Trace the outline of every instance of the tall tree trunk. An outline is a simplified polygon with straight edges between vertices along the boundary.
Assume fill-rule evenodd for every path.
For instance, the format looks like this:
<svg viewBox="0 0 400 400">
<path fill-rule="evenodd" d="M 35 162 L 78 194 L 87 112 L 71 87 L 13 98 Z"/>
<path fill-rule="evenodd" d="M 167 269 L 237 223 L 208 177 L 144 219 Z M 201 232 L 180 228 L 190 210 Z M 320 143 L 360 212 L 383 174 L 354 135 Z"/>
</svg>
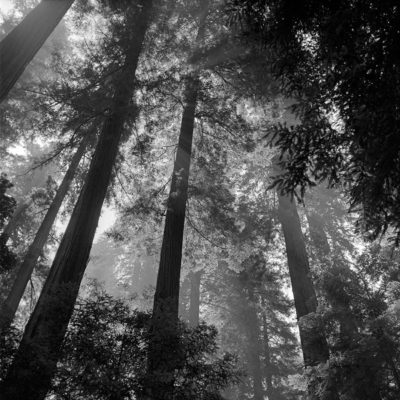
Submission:
<svg viewBox="0 0 400 400">
<path fill-rule="evenodd" d="M 182 250 L 190 165 L 197 98 L 200 85 L 199 75 L 197 71 L 187 77 L 185 92 L 185 104 L 182 116 L 178 146 L 167 205 L 167 209 L 160 260 L 153 306 L 152 329 L 153 334 L 149 344 L 147 396 L 154 400 L 168 400 L 173 398 L 174 372 L 179 365 L 177 327 L 179 307 L 179 296 Z M 199 28 L 196 39 L 196 47 L 203 39 L 208 6 L 208 2 L 200 19 Z"/>
<path fill-rule="evenodd" d="M 315 317 L 317 306 L 317 299 L 312 281 L 304 239 L 301 229 L 300 221 L 294 200 L 287 196 L 278 193 L 279 205 L 278 215 L 284 234 L 287 255 L 289 271 L 291 281 L 297 317 L 299 322 L 300 336 L 304 359 L 306 366 L 314 366 L 321 362 L 325 362 L 329 357 L 328 347 L 320 325 Z"/>
<path fill-rule="evenodd" d="M 39 228 L 35 237 L 26 254 L 23 262 L 18 271 L 11 289 L 4 303 L 1 307 L 0 316 L 0 333 L 8 328 L 12 322 L 20 302 L 38 259 L 48 238 L 49 234 L 62 203 L 68 191 L 82 157 L 86 149 L 89 137 L 88 135 L 82 141 L 72 159 L 68 169 L 46 214 Z"/>
<path fill-rule="evenodd" d="M 110 115 L 105 121 L 89 170 L 87 178 L 76 205 L 36 307 L 26 327 L 19 349 L 2 385 L 2 400 L 44 400 L 56 369 L 56 365 L 62 343 L 74 306 L 89 255 L 102 206 L 106 193 L 126 117 L 134 91 L 135 74 L 142 45 L 149 21 L 152 2 L 148 0 L 142 0 L 132 24 L 132 33 L 126 54 L 125 65 L 120 75 L 115 77 L 114 105 Z"/>
<path fill-rule="evenodd" d="M 160 261 L 153 307 L 155 316 L 168 310 L 172 318 L 176 320 L 178 316 L 179 287 L 181 266 L 183 237 L 186 207 L 189 173 L 191 157 L 195 112 L 199 84 L 199 80 L 198 76 L 188 77 L 188 82 L 186 86 L 186 104 L 184 108 L 181 124 L 179 140 L 176 158 L 174 165 L 173 173 L 168 203 L 162 244 Z"/>
<path fill-rule="evenodd" d="M 199 325 L 200 300 L 200 293 L 201 279 L 202 271 L 197 271 L 190 274 L 190 295 L 189 318 L 189 327 L 195 327 Z"/>
<path fill-rule="evenodd" d="M 186 89 L 186 104 L 183 112 L 177 153 L 173 171 L 171 186 L 168 201 L 159 268 L 154 299 L 152 324 L 153 338 L 150 343 L 148 366 L 151 390 L 149 386 L 149 396 L 154 400 L 164 399 L 162 400 L 172 399 L 174 372 L 177 366 L 178 360 L 177 354 L 178 348 L 176 333 L 176 325 L 178 321 L 180 274 L 181 270 L 182 249 L 188 184 L 196 104 L 199 84 L 199 77 L 189 77 Z M 156 383 L 154 378 L 150 378 L 152 374 L 164 377 Z"/>
<path fill-rule="evenodd" d="M 278 192 L 279 205 L 278 214 L 284 235 L 288 262 L 289 271 L 299 328 L 301 344 L 305 366 L 315 366 L 321 363 L 325 363 L 329 358 L 329 351 L 327 342 L 324 335 L 322 323 L 316 314 L 318 303 L 312 280 L 303 234 L 302 233 L 300 221 L 295 202 L 288 195 L 284 195 Z M 324 400 L 336 400 L 339 398 L 334 383 L 329 381 L 326 386 Z M 319 396 L 314 393 L 312 388 L 309 388 L 311 399 L 319 399 Z"/>
<path fill-rule="evenodd" d="M 20 24 L 11 31 L 0 43 L 0 102 L 2 102 L 30 62 L 71 6 L 74 0 L 42 0 L 42 2 L 29 13 Z"/>
</svg>

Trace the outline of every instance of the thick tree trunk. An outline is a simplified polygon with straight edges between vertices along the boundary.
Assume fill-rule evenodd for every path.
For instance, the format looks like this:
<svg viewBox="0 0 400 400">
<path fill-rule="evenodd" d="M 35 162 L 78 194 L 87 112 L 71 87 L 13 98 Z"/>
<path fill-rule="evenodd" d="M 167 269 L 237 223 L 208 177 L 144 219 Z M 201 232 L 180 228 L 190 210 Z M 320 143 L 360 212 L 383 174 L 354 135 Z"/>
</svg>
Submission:
<svg viewBox="0 0 400 400">
<path fill-rule="evenodd" d="M 71 6 L 74 0 L 42 0 L 42 2 L 26 16 L 24 20 L 7 35 L 0 43 L 0 102 L 2 102 L 30 62 Z"/>
<path fill-rule="evenodd" d="M 159 311 L 168 311 L 173 319 L 177 320 L 178 314 L 179 289 L 181 265 L 183 237 L 186 207 L 188 183 L 192 148 L 195 113 L 199 83 L 199 79 L 196 75 L 195 77 L 189 77 L 186 89 L 186 104 L 183 113 L 181 124 L 180 134 L 176 158 L 174 165 L 173 173 L 167 209 L 158 275 L 157 280 L 154 302 L 154 314 L 157 317 Z"/>
<path fill-rule="evenodd" d="M 31 277 L 33 270 L 47 240 L 51 229 L 56 218 L 59 210 L 77 170 L 78 166 L 87 146 L 88 140 L 86 136 L 82 141 L 72 159 L 68 169 L 46 214 L 39 228 L 34 240 L 30 246 L 26 254 L 23 262 L 18 271 L 11 289 L 4 303 L 1 307 L 0 316 L 0 333 L 9 327 L 13 320 L 19 304 L 28 283 Z"/>
<path fill-rule="evenodd" d="M 289 196 L 278 193 L 279 205 L 278 213 L 284 235 L 288 262 L 289 271 L 299 328 L 301 344 L 305 366 L 310 367 L 326 362 L 329 358 L 329 351 L 328 346 L 320 319 L 316 314 L 318 303 L 311 276 L 303 234 L 302 233 L 300 221 L 295 202 Z M 325 400 L 337 400 L 339 397 L 335 387 L 334 382 L 328 381 L 326 387 L 324 397 Z M 308 388 L 312 400 L 320 398 L 314 393 L 312 388 Z"/>
<path fill-rule="evenodd" d="M 179 293 L 183 239 L 189 176 L 196 106 L 200 82 L 199 75 L 197 71 L 187 77 L 185 92 L 185 104 L 182 116 L 178 146 L 167 205 L 167 212 L 165 222 L 162 246 L 153 307 L 152 326 L 152 337 L 149 344 L 147 396 L 154 400 L 168 400 L 173 398 L 174 382 L 174 372 L 180 366 L 179 351 L 179 341 L 177 335 L 177 329 L 179 306 Z M 199 24 L 196 40 L 196 48 L 203 40 L 205 29 L 205 25 L 208 9 L 208 2 L 206 2 Z"/>
<path fill-rule="evenodd" d="M 297 318 L 299 322 L 300 336 L 305 364 L 307 366 L 314 366 L 321 362 L 327 361 L 329 357 L 328 347 L 320 325 L 315 315 L 317 308 L 317 300 L 311 276 L 303 235 L 301 229 L 300 221 L 294 200 L 287 196 L 278 193 L 279 203 L 279 219 L 284 233 L 290 278 L 291 280 Z"/>
<path fill-rule="evenodd" d="M 200 293 L 201 279 L 202 271 L 197 271 L 190 274 L 190 295 L 189 318 L 189 327 L 195 327 L 199 325 L 200 300 Z"/>
<path fill-rule="evenodd" d="M 102 206 L 106 193 L 126 117 L 134 91 L 135 73 L 149 19 L 152 1 L 143 0 L 140 8 L 141 12 L 135 15 L 135 20 L 132 24 L 132 34 L 126 54 L 125 67 L 122 71 L 124 80 L 119 75 L 115 79 L 114 105 L 110 115 L 105 121 L 90 167 L 87 178 L 76 205 L 38 302 L 25 330 L 19 349 L 2 385 L 2 400 L 43 400 L 49 388 L 69 320 L 72 314 L 81 281 L 85 270 Z"/>
<path fill-rule="evenodd" d="M 174 372 L 177 367 L 178 359 L 177 354 L 179 346 L 176 335 L 176 325 L 178 321 L 180 274 L 181 268 L 183 237 L 186 207 L 189 174 L 196 104 L 199 84 L 198 76 L 189 78 L 186 90 L 186 103 L 183 113 L 177 153 L 174 166 L 164 230 L 160 261 L 155 294 L 154 299 L 152 325 L 153 337 L 150 343 L 149 356 L 149 377 L 151 390 L 149 386 L 149 396 L 154 400 L 162 400 L 172 399 L 173 391 Z M 151 378 L 152 373 L 162 378 L 158 380 Z"/>
</svg>

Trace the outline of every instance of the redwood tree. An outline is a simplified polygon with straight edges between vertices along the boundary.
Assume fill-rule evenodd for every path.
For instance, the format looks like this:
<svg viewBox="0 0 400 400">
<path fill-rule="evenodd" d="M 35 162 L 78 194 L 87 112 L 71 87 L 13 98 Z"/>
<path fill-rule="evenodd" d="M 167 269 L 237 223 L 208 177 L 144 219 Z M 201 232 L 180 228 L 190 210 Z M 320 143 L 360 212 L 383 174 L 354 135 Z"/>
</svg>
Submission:
<svg viewBox="0 0 400 400">
<path fill-rule="evenodd" d="M 62 343 L 74 306 L 81 282 L 88 260 L 96 228 L 116 157 L 126 118 L 130 108 L 135 86 L 135 74 L 145 35 L 150 19 L 152 4 L 151 0 L 142 0 L 123 11 L 127 18 L 126 25 L 129 29 L 128 39 L 120 42 L 126 43 L 123 68 L 113 78 L 114 87 L 113 106 L 105 120 L 86 180 L 57 253 L 40 297 L 33 313 L 26 327 L 20 346 L 1 388 L 4 400 L 21 400 L 26 399 L 43 400 L 50 386 L 51 380 L 54 374 Z"/>
<path fill-rule="evenodd" d="M 296 205 L 294 201 L 290 196 L 282 194 L 278 192 L 279 205 L 278 214 L 285 240 L 289 271 L 297 317 L 299 324 L 300 337 L 305 366 L 310 367 L 317 366 L 318 364 L 327 362 L 329 358 L 329 351 L 327 342 L 325 338 L 321 321 L 317 314 L 316 314 L 318 303 L 311 275 L 306 248 Z M 338 396 L 333 384 L 327 381 L 326 392 L 324 399 L 337 400 Z M 313 388 L 309 387 L 312 399 L 319 399 L 319 395 L 312 393 Z"/>
<path fill-rule="evenodd" d="M 75 0 L 42 0 L 40 4 L 29 13 L 20 24 L 13 29 L 0 43 L 0 103 L 4 100 L 27 66 L 53 31 Z"/>
<path fill-rule="evenodd" d="M 178 146 L 167 205 L 167 209 L 156 289 L 154 299 L 152 325 L 153 337 L 150 343 L 148 364 L 149 372 L 149 394 L 152 399 L 168 399 L 173 397 L 174 370 L 178 367 L 179 357 L 177 353 L 179 347 L 176 330 L 178 320 L 180 279 L 182 255 L 183 237 L 185 221 L 186 205 L 188 194 L 188 185 L 196 107 L 200 84 L 199 72 L 195 69 L 186 79 L 184 108 L 181 123 Z M 197 46 L 204 35 L 207 12 L 207 6 L 201 18 L 196 39 Z"/>
<path fill-rule="evenodd" d="M 12 287 L 0 309 L 0 335 L 3 330 L 8 328 L 14 319 L 18 307 L 27 285 L 31 277 L 33 270 L 47 240 L 50 232 L 62 203 L 67 193 L 75 174 L 81 159 L 85 152 L 88 142 L 89 137 L 85 137 L 81 142 L 76 152 L 72 158 L 71 162 L 67 171 L 47 212 L 37 232 L 35 237 L 28 250 L 14 280 Z"/>
</svg>

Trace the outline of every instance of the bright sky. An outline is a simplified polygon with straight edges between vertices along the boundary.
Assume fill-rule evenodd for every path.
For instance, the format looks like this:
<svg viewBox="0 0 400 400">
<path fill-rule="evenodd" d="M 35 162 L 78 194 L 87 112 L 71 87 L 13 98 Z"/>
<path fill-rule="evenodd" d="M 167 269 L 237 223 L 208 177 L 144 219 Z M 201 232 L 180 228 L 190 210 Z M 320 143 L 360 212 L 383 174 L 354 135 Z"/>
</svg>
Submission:
<svg viewBox="0 0 400 400">
<path fill-rule="evenodd" d="M 13 6 L 12 2 L 9 0 L 0 0 L 0 10 L 4 12 L 8 12 Z"/>
<path fill-rule="evenodd" d="M 95 243 L 99 239 L 100 235 L 110 228 L 114 222 L 116 217 L 116 211 L 111 207 L 103 207 L 102 213 L 99 221 L 98 228 L 96 231 Z M 12 0 L 0 0 L 0 12 L 6 13 L 14 7 Z M 14 147 L 14 152 L 18 154 L 24 154 L 25 152 L 23 148 L 17 144 Z M 62 231 L 66 228 L 67 222 L 63 224 L 59 224 L 58 229 Z M 1 23 L 1 17 L 0 20 Z"/>
</svg>

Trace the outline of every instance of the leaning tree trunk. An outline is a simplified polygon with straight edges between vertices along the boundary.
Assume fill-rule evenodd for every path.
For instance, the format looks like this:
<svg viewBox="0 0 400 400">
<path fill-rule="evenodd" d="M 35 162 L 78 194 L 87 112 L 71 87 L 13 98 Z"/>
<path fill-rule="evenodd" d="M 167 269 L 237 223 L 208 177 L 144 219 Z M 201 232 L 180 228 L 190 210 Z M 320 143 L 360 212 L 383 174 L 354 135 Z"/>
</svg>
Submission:
<svg viewBox="0 0 400 400">
<path fill-rule="evenodd" d="M 135 17 L 134 27 L 126 54 L 125 66 L 120 73 L 125 75 L 116 76 L 115 85 L 114 104 L 110 115 L 105 121 L 89 170 L 85 183 L 78 200 L 36 307 L 26 327 L 19 349 L 2 385 L 2 400 L 43 400 L 50 386 L 51 380 L 55 372 L 60 350 L 78 293 L 80 284 L 87 264 L 92 243 L 116 156 L 126 117 L 134 91 L 135 73 L 145 34 L 150 18 L 151 0 L 143 0 L 139 12 Z"/>
<path fill-rule="evenodd" d="M 3 101 L 25 69 L 68 10 L 71 6 L 74 0 L 42 0 L 42 2 L 29 13 L 20 24 L 13 29 L 0 43 L 0 102 Z"/>
<path fill-rule="evenodd" d="M 189 316 L 189 326 L 193 328 L 199 325 L 200 303 L 200 293 L 201 279 L 202 271 L 197 271 L 190 274 L 190 293 Z"/>
<path fill-rule="evenodd" d="M 1 307 L 0 316 L 0 334 L 9 327 L 13 320 L 20 302 L 38 259 L 48 238 L 50 231 L 57 216 L 58 212 L 72 182 L 81 159 L 86 149 L 89 137 L 88 136 L 82 140 L 72 159 L 68 169 L 46 214 L 36 234 L 35 238 L 30 246 L 18 271 L 11 289 L 4 303 Z"/>
<path fill-rule="evenodd" d="M 278 193 L 279 203 L 279 208 L 278 212 L 284 235 L 288 262 L 289 271 L 297 316 L 299 322 L 300 336 L 305 365 L 308 366 L 314 366 L 329 359 L 328 347 L 322 330 L 315 315 L 317 308 L 317 299 L 312 281 L 304 239 L 301 229 L 300 221 L 294 200 L 287 196 Z"/>
<path fill-rule="evenodd" d="M 301 344 L 305 366 L 310 367 L 316 366 L 320 363 L 324 363 L 328 361 L 329 357 L 329 351 L 322 324 L 316 313 L 318 303 L 311 276 L 307 254 L 299 217 L 294 199 L 287 195 L 284 195 L 278 192 L 279 205 L 278 214 L 284 235 L 290 276 L 300 335 Z M 336 390 L 332 382 L 327 382 L 324 399 L 329 400 L 336 400 L 339 398 Z M 319 399 L 319 396 L 312 392 L 312 388 L 309 388 L 311 399 Z"/>
</svg>

